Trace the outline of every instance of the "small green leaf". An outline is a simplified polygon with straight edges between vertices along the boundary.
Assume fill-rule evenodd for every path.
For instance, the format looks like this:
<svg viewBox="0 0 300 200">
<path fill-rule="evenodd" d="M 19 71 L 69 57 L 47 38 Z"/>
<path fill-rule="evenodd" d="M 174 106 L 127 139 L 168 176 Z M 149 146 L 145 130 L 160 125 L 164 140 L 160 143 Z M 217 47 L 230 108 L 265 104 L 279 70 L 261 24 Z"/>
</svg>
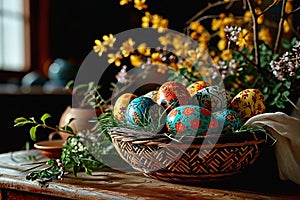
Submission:
<svg viewBox="0 0 300 200">
<path fill-rule="evenodd" d="M 287 49 L 289 49 L 291 46 L 290 42 L 287 40 L 286 39 L 282 39 L 282 46 Z"/>
<path fill-rule="evenodd" d="M 285 85 L 287 89 L 290 89 L 291 85 L 291 81 L 287 81 L 286 80 Z"/>
<path fill-rule="evenodd" d="M 70 80 L 65 86 L 65 89 L 72 89 L 72 88 L 74 84 L 74 80 Z"/>
<path fill-rule="evenodd" d="M 70 118 L 67 124 L 68 125 L 70 125 L 71 122 L 75 120 L 75 118 Z"/>
<path fill-rule="evenodd" d="M 273 88 L 272 93 L 273 94 L 277 94 L 279 89 L 282 85 L 281 81 L 280 83 L 279 83 Z"/>
<path fill-rule="evenodd" d="M 14 122 L 14 123 L 18 123 L 21 122 L 28 121 L 25 117 L 19 117 L 15 119 Z"/>
<path fill-rule="evenodd" d="M 19 122 L 15 124 L 14 123 L 14 127 L 20 127 L 28 123 L 33 123 L 29 121 L 21 121 L 23 122 Z"/>
<path fill-rule="evenodd" d="M 73 129 L 69 126 L 67 125 L 65 126 L 64 127 L 63 125 L 62 130 L 69 132 L 67 133 L 74 133 Z"/>
<path fill-rule="evenodd" d="M 51 117 L 51 115 L 47 113 L 43 114 L 43 116 L 41 117 L 41 121 L 45 124 L 45 121 L 46 119 Z"/>
<path fill-rule="evenodd" d="M 31 127 L 30 132 L 30 136 L 33 141 L 36 141 L 36 132 L 37 126 L 33 126 L 35 127 Z"/>
</svg>

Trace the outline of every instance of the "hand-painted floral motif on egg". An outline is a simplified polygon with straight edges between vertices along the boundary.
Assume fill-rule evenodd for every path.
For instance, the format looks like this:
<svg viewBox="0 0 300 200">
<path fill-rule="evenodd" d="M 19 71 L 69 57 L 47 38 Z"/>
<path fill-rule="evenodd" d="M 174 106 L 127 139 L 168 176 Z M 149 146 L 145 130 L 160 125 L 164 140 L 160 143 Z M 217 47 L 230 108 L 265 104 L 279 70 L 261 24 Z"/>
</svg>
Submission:
<svg viewBox="0 0 300 200">
<path fill-rule="evenodd" d="M 191 96 L 193 96 L 200 90 L 208 86 L 208 84 L 204 81 L 200 80 L 195 82 L 194 82 L 190 84 L 187 88 L 187 89 Z"/>
<path fill-rule="evenodd" d="M 113 110 L 113 116 L 118 120 L 122 122 L 124 122 L 125 118 L 125 114 L 128 104 L 134 99 L 138 97 L 137 95 L 130 93 L 125 93 L 120 96 L 119 96 L 114 105 Z"/>
<path fill-rule="evenodd" d="M 198 101 L 199 106 L 204 107 L 210 110 L 212 111 L 210 112 L 218 112 L 223 110 L 226 109 L 227 105 L 227 100 L 226 93 L 225 89 L 221 89 L 220 87 L 216 86 L 209 86 L 200 90 L 196 93 L 196 97 Z"/>
<path fill-rule="evenodd" d="M 217 120 L 220 127 L 219 129 L 219 133 L 223 132 L 224 133 L 228 132 L 232 132 L 241 128 L 242 124 L 241 118 L 240 117 L 236 111 L 229 109 L 227 109 L 223 111 L 218 113 L 213 114 L 214 118 Z"/>
<path fill-rule="evenodd" d="M 142 127 L 144 129 L 142 130 L 153 131 L 160 131 L 165 125 L 166 114 L 165 109 L 161 106 L 155 103 L 152 99 L 148 97 L 140 96 L 131 101 L 128 106 L 126 112 L 125 117 L 127 124 L 131 127 L 138 128 Z"/>
<path fill-rule="evenodd" d="M 244 121 L 250 118 L 255 115 L 264 113 L 266 110 L 266 105 L 264 96 L 260 90 L 256 89 L 245 89 L 240 92 L 232 99 L 231 104 L 231 109 L 237 112 L 243 121 Z"/>
<path fill-rule="evenodd" d="M 152 91 L 151 91 L 147 93 L 144 95 L 143 96 L 151 98 L 154 102 L 157 102 L 157 95 L 158 91 L 154 90 Z"/>
<path fill-rule="evenodd" d="M 161 105 L 168 110 L 170 110 L 176 107 L 188 104 L 188 101 L 190 97 L 190 95 L 185 86 L 179 82 L 169 81 L 170 82 L 165 82 L 159 89 L 157 95 L 157 102 L 160 106 Z"/>
<path fill-rule="evenodd" d="M 202 135 L 206 135 L 209 125 L 211 116 L 211 112 L 205 108 L 194 105 L 184 105 L 174 108 L 167 116 L 166 121 L 166 125 L 169 132 L 175 135 L 192 135 L 197 136 Z"/>
</svg>

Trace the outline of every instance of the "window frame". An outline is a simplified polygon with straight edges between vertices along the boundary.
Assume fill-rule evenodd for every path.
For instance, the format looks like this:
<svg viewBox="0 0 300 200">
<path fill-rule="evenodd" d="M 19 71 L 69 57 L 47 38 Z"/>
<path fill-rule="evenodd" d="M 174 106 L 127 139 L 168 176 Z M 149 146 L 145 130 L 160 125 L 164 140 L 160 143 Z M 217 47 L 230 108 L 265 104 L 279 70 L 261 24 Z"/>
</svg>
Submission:
<svg viewBox="0 0 300 200">
<path fill-rule="evenodd" d="M 49 20 L 50 4 L 50 0 L 37 1 L 35 0 L 23 0 L 24 4 L 24 17 L 26 14 L 25 23 L 24 29 L 25 45 L 25 65 L 22 71 L 12 71 L 0 69 L 0 84 L 11 83 L 20 84 L 22 77 L 31 71 L 39 71 L 43 76 L 47 77 L 48 69 L 48 65 L 51 60 L 49 50 Z"/>
</svg>

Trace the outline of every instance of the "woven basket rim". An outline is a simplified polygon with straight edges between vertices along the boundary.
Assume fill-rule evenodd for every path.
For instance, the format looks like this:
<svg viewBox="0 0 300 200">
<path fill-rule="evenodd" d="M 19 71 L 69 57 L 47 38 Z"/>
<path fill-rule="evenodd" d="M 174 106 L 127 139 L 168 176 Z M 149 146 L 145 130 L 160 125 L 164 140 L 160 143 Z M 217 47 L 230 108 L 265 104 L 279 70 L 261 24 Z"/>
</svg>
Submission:
<svg viewBox="0 0 300 200">
<path fill-rule="evenodd" d="M 204 136 L 198 136 L 184 135 L 180 141 L 176 142 L 172 142 L 172 145 L 186 145 L 187 143 L 193 145 L 200 145 L 203 147 L 208 146 L 206 147 L 211 147 L 211 145 L 218 145 L 222 147 L 227 146 L 241 146 L 266 142 L 266 134 L 261 131 L 252 132 L 246 131 L 242 133 L 229 133 L 218 135 L 220 134 L 212 134 Z M 124 127 L 111 127 L 108 132 L 113 140 L 120 140 L 133 143 L 131 144 L 155 145 L 163 147 L 170 145 L 169 143 L 174 139 L 166 135 L 161 133 L 155 134 L 132 129 Z M 217 141 L 210 145 L 209 141 Z"/>
<path fill-rule="evenodd" d="M 176 142 L 170 142 L 172 139 L 163 134 L 150 135 L 152 133 L 147 133 L 122 127 L 113 127 L 107 131 L 111 136 L 114 145 L 121 158 L 131 165 L 136 170 L 141 172 L 146 176 L 160 180 L 171 182 L 184 183 L 194 183 L 205 182 L 209 180 L 220 180 L 242 172 L 243 170 L 252 165 L 259 155 L 260 151 L 266 140 L 266 135 L 263 131 L 259 132 L 244 132 L 241 134 L 211 135 L 195 137 L 187 137 L 189 140 L 183 140 L 182 143 Z M 204 142 L 204 139 L 215 139 L 219 137 L 215 143 Z M 190 138 L 193 138 L 192 143 Z"/>
</svg>

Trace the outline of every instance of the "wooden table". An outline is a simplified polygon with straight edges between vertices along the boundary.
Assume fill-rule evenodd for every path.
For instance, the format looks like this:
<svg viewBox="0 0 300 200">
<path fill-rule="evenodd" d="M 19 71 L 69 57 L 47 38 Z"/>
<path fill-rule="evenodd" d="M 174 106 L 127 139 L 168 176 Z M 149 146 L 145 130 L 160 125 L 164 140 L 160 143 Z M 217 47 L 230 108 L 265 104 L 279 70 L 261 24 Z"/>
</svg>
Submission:
<svg viewBox="0 0 300 200">
<path fill-rule="evenodd" d="M 244 175 L 223 182 L 192 185 L 185 185 L 165 182 L 149 178 L 138 172 L 122 172 L 109 168 L 105 168 L 98 172 L 95 172 L 91 177 L 80 172 L 76 178 L 71 174 L 66 177 L 62 180 L 49 182 L 42 184 L 36 181 L 29 181 L 24 178 L 28 172 L 23 172 L 23 170 L 33 166 L 23 164 L 33 162 L 26 159 L 28 154 L 34 155 L 41 160 L 48 160 L 39 154 L 35 149 L 28 151 L 21 151 L 10 153 L 0 154 L 0 189 L 1 187 L 0 199 L 50 199 L 79 199 L 83 200 L 112 199 L 120 200 L 125 199 L 137 199 L 141 200 L 148 199 L 162 199 L 166 200 L 187 199 L 198 199 L 202 200 L 214 199 L 270 199 L 274 200 L 279 199 L 300 199 L 300 186 L 287 181 L 282 181 L 273 178 L 269 179 L 260 176 Z"/>
</svg>

